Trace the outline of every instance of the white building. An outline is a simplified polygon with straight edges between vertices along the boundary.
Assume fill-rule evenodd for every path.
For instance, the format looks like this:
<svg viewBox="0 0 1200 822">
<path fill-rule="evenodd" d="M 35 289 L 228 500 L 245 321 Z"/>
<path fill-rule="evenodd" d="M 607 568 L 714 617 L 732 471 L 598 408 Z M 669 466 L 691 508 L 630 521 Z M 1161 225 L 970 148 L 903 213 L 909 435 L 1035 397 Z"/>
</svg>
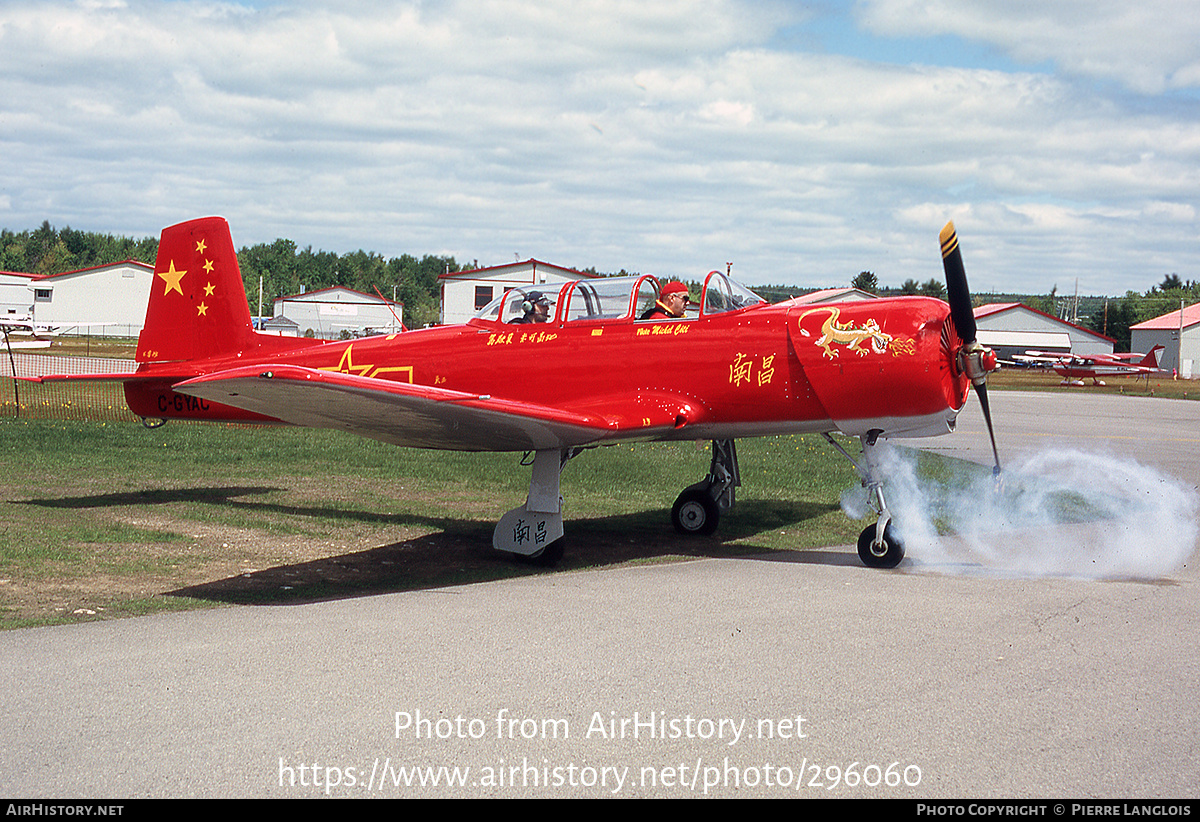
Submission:
<svg viewBox="0 0 1200 822">
<path fill-rule="evenodd" d="M 1085 355 L 1113 353 L 1115 340 L 1080 326 L 1064 321 L 1020 303 L 987 304 L 974 309 L 979 343 L 993 349 L 1003 359 L 1032 350 Z"/>
<path fill-rule="evenodd" d="M 1200 302 L 1144 322 L 1131 326 L 1131 349 L 1137 352 L 1147 352 L 1157 344 L 1165 347 L 1160 354 L 1159 367 L 1167 371 L 1178 370 L 1179 376 L 1189 379 L 1196 376 L 1196 364 L 1200 357 Z"/>
<path fill-rule="evenodd" d="M 499 266 L 444 274 L 439 277 L 441 289 L 441 323 L 445 325 L 465 323 L 479 310 L 511 288 L 545 285 L 546 293 L 557 293 L 563 283 L 596 276 L 532 259 Z"/>
<path fill-rule="evenodd" d="M 27 317 L 33 312 L 33 292 L 30 285 L 38 279 L 37 275 L 15 272 L 0 272 L 0 316 L 15 317 Z"/>
<path fill-rule="evenodd" d="M 274 303 L 274 320 L 284 317 L 296 324 L 299 335 L 331 340 L 379 334 L 396 333 L 403 330 L 403 304 L 337 286 L 277 299 Z M 268 320 L 264 328 L 279 324 Z"/>
<path fill-rule="evenodd" d="M 278 336 L 300 337 L 300 330 L 298 324 L 285 316 L 280 315 L 264 320 L 259 326 L 259 330 L 265 333 Z"/>
<path fill-rule="evenodd" d="M 6 314 L 32 314 L 33 322 L 60 326 L 61 333 L 127 337 L 137 337 L 143 327 L 153 278 L 153 267 L 139 261 L 127 260 L 122 262 L 40 277 L 26 274 L 6 274 L 0 277 L 0 309 Z"/>
</svg>

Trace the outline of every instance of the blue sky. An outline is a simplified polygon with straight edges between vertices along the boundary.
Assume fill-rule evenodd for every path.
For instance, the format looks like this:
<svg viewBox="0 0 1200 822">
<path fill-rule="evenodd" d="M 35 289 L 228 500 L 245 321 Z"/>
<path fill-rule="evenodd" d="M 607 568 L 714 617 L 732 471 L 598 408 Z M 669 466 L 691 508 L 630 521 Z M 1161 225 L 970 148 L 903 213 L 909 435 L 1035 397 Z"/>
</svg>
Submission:
<svg viewBox="0 0 1200 822">
<path fill-rule="evenodd" d="M 1164 0 L 1136 6 L 1114 0 L 775 2 L 728 0 L 496 0 L 212 2 L 208 0 L 6 0 L 0 10 L 0 225 L 17 230 L 42 224 L 141 236 L 188 218 L 217 213 L 229 219 L 238 246 L 287 237 L 322 250 L 449 254 L 487 266 L 530 256 L 564 265 L 695 278 L 732 261 L 734 275 L 748 284 L 845 285 L 861 270 L 873 270 L 885 285 L 941 276 L 936 233 L 947 220 L 955 220 L 975 291 L 1120 293 L 1146 290 L 1169 273 L 1200 280 L 1200 19 L 1193 0 Z"/>
</svg>

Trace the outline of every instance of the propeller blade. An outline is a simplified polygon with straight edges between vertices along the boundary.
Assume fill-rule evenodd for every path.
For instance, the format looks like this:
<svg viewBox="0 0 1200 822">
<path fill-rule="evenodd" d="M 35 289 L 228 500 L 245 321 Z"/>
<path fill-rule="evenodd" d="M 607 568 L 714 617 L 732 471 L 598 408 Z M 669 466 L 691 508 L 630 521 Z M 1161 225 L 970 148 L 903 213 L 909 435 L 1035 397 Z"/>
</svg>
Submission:
<svg viewBox="0 0 1200 822">
<path fill-rule="evenodd" d="M 987 427 L 995 461 L 993 475 L 999 480 L 1001 469 L 996 443 L 986 382 L 987 372 L 995 368 L 995 354 L 977 343 L 977 329 L 970 294 L 955 228 L 952 222 L 948 222 L 939 235 L 947 285 L 947 294 L 953 325 L 964 345 L 960 353 L 960 361 L 977 392 Z"/>
<path fill-rule="evenodd" d="M 993 469 L 993 476 L 999 478 L 1001 471 L 1001 466 L 994 431 L 986 382 L 982 382 L 975 386 L 979 398 L 992 446 L 995 462 Z"/>
<path fill-rule="evenodd" d="M 967 280 L 956 233 L 953 222 L 948 222 L 940 233 L 940 239 L 947 286 L 947 295 L 953 324 L 961 340 L 969 344 L 975 342 L 977 337 L 976 326 Z"/>
</svg>

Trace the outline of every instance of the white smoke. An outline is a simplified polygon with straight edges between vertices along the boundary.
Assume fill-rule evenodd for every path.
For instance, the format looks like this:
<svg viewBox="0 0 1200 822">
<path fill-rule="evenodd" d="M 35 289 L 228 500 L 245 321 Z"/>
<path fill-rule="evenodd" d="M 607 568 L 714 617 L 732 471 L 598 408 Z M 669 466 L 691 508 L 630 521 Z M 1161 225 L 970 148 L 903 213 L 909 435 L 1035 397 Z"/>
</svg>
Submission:
<svg viewBox="0 0 1200 822">
<path fill-rule="evenodd" d="M 1195 489 L 1127 458 L 1070 450 L 1040 450 L 1006 467 L 999 487 L 987 472 L 952 467 L 946 475 L 918 473 L 916 453 L 880 443 L 880 462 L 887 504 L 909 560 L 925 569 L 949 573 L 995 571 L 1024 576 L 1157 579 L 1182 569 L 1195 549 L 1200 531 L 1200 506 Z M 864 492 L 843 495 L 843 509 L 854 518 L 868 512 Z"/>
</svg>

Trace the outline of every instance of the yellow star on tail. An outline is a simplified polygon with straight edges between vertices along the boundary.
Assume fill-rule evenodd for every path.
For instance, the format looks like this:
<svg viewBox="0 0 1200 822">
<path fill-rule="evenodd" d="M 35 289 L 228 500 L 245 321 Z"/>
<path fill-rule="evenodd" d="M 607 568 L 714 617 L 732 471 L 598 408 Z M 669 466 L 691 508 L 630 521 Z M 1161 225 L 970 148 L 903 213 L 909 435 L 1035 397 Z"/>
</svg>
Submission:
<svg viewBox="0 0 1200 822">
<path fill-rule="evenodd" d="M 164 296 L 173 290 L 177 292 L 183 297 L 183 293 L 180 284 L 181 279 L 186 275 L 187 271 L 175 269 L 173 260 L 170 260 L 169 270 L 165 272 L 157 272 L 156 275 L 160 277 L 165 281 L 166 285 L 164 292 Z"/>
</svg>

